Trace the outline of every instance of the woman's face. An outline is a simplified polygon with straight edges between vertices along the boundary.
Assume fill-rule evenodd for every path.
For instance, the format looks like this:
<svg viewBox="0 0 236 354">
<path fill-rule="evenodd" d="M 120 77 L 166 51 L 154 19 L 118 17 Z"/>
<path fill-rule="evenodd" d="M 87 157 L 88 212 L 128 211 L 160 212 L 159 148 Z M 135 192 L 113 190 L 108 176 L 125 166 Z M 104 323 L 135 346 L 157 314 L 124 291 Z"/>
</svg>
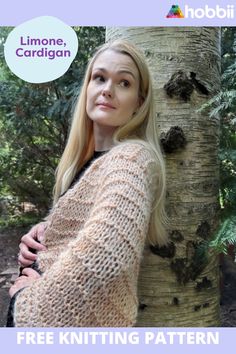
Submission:
<svg viewBox="0 0 236 354">
<path fill-rule="evenodd" d="M 95 123 L 102 126 L 117 127 L 125 124 L 132 116 L 139 106 L 139 72 L 133 60 L 127 55 L 110 50 L 106 50 L 105 52 L 101 53 L 95 61 L 92 69 L 90 81 L 87 88 L 87 95 L 86 110 L 89 118 Z"/>
</svg>

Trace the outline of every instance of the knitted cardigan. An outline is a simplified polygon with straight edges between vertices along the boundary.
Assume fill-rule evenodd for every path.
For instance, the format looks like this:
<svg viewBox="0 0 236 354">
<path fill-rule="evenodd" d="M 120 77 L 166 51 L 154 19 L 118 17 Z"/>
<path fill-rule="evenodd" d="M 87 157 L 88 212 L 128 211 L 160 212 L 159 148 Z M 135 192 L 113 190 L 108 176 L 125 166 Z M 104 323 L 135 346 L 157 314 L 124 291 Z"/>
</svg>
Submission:
<svg viewBox="0 0 236 354">
<path fill-rule="evenodd" d="M 48 226 L 45 232 L 45 245 L 47 250 L 38 253 L 38 267 L 43 272 L 42 276 L 20 292 L 16 298 L 14 310 L 14 321 L 16 327 L 127 327 L 135 325 L 138 307 L 137 290 L 138 274 L 155 194 L 158 181 L 158 174 L 157 165 L 149 150 L 141 144 L 133 142 L 126 142 L 114 147 L 108 152 L 93 162 L 78 182 L 61 197 L 48 216 Z"/>
</svg>

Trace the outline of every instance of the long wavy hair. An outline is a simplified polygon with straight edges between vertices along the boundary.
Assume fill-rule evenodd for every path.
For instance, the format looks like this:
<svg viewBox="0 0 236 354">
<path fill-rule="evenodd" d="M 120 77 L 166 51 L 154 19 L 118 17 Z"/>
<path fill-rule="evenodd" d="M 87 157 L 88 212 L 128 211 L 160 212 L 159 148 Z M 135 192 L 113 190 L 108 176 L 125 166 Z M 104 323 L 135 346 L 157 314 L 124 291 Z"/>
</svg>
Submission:
<svg viewBox="0 0 236 354">
<path fill-rule="evenodd" d="M 114 144 L 119 144 L 125 141 L 133 141 L 138 142 L 146 146 L 154 156 L 158 166 L 159 176 L 158 190 L 151 216 L 149 230 L 147 240 L 150 244 L 161 246 L 167 244 L 168 240 L 166 228 L 168 224 L 168 219 L 165 212 L 166 178 L 165 165 L 159 142 L 159 135 L 155 121 L 153 92 L 151 78 L 145 58 L 138 48 L 131 43 L 125 40 L 119 39 L 101 46 L 93 56 L 88 64 L 84 79 L 83 85 L 75 108 L 68 140 L 64 151 L 56 171 L 56 182 L 54 188 L 54 205 L 59 198 L 69 187 L 76 174 L 93 155 L 95 148 L 93 130 L 93 123 L 89 118 L 86 111 L 87 89 L 91 76 L 92 69 L 95 61 L 101 53 L 108 50 L 127 55 L 132 59 L 138 68 L 140 79 L 139 95 L 142 103 L 130 120 L 125 124 L 117 128 L 113 136 Z"/>
</svg>

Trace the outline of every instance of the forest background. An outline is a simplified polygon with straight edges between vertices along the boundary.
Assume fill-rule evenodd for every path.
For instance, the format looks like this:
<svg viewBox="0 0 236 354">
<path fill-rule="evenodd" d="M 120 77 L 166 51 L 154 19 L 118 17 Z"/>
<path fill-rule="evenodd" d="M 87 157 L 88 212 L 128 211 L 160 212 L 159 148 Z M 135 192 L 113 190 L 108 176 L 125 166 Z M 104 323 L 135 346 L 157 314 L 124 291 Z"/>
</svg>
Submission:
<svg viewBox="0 0 236 354">
<path fill-rule="evenodd" d="M 74 105 L 79 93 L 87 63 L 96 48 L 105 41 L 105 27 L 74 27 L 79 43 L 79 49 L 76 57 L 66 74 L 54 81 L 42 84 L 30 84 L 18 78 L 10 71 L 5 62 L 4 55 L 4 42 L 12 28 L 6 27 L 0 27 L 0 228 L 33 224 L 43 217 L 51 207 L 55 169 L 65 146 L 67 139 Z M 219 196 L 221 208 L 221 226 L 212 244 L 220 251 L 226 251 L 227 243 L 235 244 L 236 206 L 236 88 L 236 28 L 221 28 L 221 53 L 222 83 L 220 92 L 205 104 L 201 109 L 208 109 L 210 116 L 221 115 L 221 134 L 219 154 L 220 166 L 220 183 Z"/>
<path fill-rule="evenodd" d="M 66 143 L 75 102 L 79 94 L 87 63 L 96 48 L 105 41 L 105 27 L 74 27 L 79 43 L 79 50 L 75 59 L 66 74 L 54 81 L 42 84 L 31 84 L 23 81 L 15 76 L 6 65 L 4 57 L 4 42 L 12 28 L 0 27 L 0 233 L 8 239 L 19 238 L 20 234 L 44 217 L 52 205 L 52 194 L 55 170 Z M 220 163 L 220 175 L 219 198 L 221 209 L 221 222 L 219 228 L 208 246 L 215 248 L 218 253 L 230 253 L 234 258 L 234 247 L 236 240 L 236 115 L 236 28 L 221 28 L 221 90 L 203 106 L 201 110 L 207 110 L 209 115 L 213 117 L 219 115 L 221 119 L 221 135 L 218 156 Z M 9 253 L 5 246 L 0 248 L 2 261 L 8 264 Z"/>
</svg>

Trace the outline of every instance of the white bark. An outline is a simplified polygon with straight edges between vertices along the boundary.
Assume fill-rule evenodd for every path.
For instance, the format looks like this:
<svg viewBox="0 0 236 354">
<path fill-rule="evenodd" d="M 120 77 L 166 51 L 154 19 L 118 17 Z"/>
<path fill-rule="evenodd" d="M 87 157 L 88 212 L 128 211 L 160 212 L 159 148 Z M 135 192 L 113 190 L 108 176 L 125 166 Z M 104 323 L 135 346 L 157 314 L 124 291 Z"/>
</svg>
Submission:
<svg viewBox="0 0 236 354">
<path fill-rule="evenodd" d="M 128 39 L 137 45 L 144 51 L 153 77 L 156 108 L 156 119 L 161 132 L 167 132 L 171 127 L 176 126 L 182 128 L 187 144 L 184 148 L 166 155 L 168 190 L 168 212 L 171 222 L 172 237 L 176 247 L 176 252 L 173 258 L 164 258 L 154 254 L 147 246 L 141 270 L 139 285 L 139 299 L 143 309 L 139 311 L 138 326 L 219 326 L 219 287 L 217 258 L 211 253 L 208 265 L 202 270 L 202 260 L 194 256 L 196 245 L 212 236 L 217 223 L 219 206 L 218 201 L 218 184 L 219 180 L 217 154 L 219 127 L 219 122 L 217 118 L 211 118 L 206 114 L 201 114 L 195 111 L 219 89 L 220 81 L 220 33 L 218 28 L 182 27 L 174 28 L 140 27 L 124 28 L 107 28 L 107 39 L 111 40 L 120 37 Z M 188 101 L 184 101 L 178 96 L 169 97 L 164 90 L 164 85 L 170 80 L 171 76 L 180 70 L 190 78 L 191 72 L 196 74 L 197 83 Z M 175 241 L 177 235 L 184 239 Z M 205 89 L 209 94 L 204 94 Z"/>
</svg>

